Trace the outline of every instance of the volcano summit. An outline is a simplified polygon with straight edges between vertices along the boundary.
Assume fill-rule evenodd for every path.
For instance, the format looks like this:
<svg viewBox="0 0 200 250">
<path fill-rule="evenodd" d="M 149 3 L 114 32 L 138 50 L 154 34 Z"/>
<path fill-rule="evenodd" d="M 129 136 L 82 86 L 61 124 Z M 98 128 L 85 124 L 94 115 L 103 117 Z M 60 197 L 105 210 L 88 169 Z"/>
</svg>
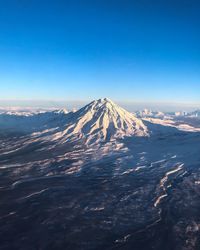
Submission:
<svg viewBox="0 0 200 250">
<path fill-rule="evenodd" d="M 132 114 L 120 107 L 109 99 L 103 98 L 92 102 L 74 113 L 71 119 L 64 132 L 65 135 L 70 136 L 77 136 L 80 138 L 86 138 L 87 143 L 91 143 L 103 141 L 108 141 L 119 138 L 123 138 L 126 136 L 148 136 L 148 130 L 141 120 L 137 118 Z"/>
<path fill-rule="evenodd" d="M 120 107 L 109 99 L 103 98 L 92 102 L 75 112 L 57 111 L 24 115 L 8 113 L 0 114 L 0 193 L 1 197 L 0 212 L 0 236 L 1 248 L 5 250 L 15 249 L 26 250 L 32 249 L 51 250 L 64 249 L 83 250 L 114 249 L 119 250 L 126 249 L 147 250 L 151 249 L 160 250 L 198 250 L 200 224 L 199 215 L 200 172 L 199 167 L 199 144 L 200 138 L 198 117 L 186 124 L 186 120 L 178 120 L 172 117 L 167 120 L 138 117 Z"/>
</svg>

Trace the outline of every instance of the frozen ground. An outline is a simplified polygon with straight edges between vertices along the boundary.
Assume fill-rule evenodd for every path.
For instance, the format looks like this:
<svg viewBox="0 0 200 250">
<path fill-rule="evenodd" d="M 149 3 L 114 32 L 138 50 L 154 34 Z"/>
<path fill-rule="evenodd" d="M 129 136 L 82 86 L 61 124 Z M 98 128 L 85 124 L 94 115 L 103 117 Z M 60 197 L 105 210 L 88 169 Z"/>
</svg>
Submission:
<svg viewBox="0 0 200 250">
<path fill-rule="evenodd" d="M 20 120 L 17 128 L 21 128 L 28 124 L 27 130 L 15 129 L 11 126 L 6 130 L 5 123 L 1 123 L 0 147 L 0 194 L 1 198 L 0 211 L 0 249 L 8 250 L 13 249 L 46 249 L 123 249 L 146 250 L 152 249 L 177 250 L 200 249 L 200 221 L 199 217 L 200 201 L 200 156 L 199 152 L 200 140 L 200 133 L 195 129 L 199 127 L 198 120 L 193 121 L 173 121 L 173 126 L 146 119 L 142 121 L 142 127 L 146 129 L 143 136 L 127 135 L 101 140 L 96 143 L 88 143 L 83 129 L 79 135 L 68 137 L 68 133 L 62 133 L 66 128 L 66 121 L 70 120 L 72 114 L 50 112 L 46 114 L 35 114 L 31 119 L 25 118 L 25 122 Z M 180 124 L 186 124 L 190 125 L 190 130 L 183 130 Z M 36 123 L 35 115 L 40 118 L 40 122 Z M 114 120 L 118 114 L 110 117 Z M 98 140 L 100 134 L 97 129 Z"/>
</svg>

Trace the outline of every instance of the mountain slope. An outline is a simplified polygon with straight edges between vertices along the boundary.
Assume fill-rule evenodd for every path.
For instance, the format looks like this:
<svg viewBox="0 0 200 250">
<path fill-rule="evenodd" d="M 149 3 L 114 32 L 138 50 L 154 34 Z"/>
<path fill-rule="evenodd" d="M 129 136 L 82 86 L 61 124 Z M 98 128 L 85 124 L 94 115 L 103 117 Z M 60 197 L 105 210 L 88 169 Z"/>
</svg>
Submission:
<svg viewBox="0 0 200 250">
<path fill-rule="evenodd" d="M 0 115 L 0 128 L 1 132 L 8 131 L 18 132 L 24 134 L 29 134 L 33 132 L 37 132 L 61 126 L 67 123 L 67 120 L 70 116 L 66 110 L 54 110 L 56 111 L 51 111 L 40 113 L 35 113 L 37 114 L 32 113 L 28 115 L 12 113 L 4 113 Z"/>
<path fill-rule="evenodd" d="M 140 119 L 136 118 L 134 115 L 120 107 L 107 98 L 103 98 L 92 102 L 79 110 L 73 114 L 69 123 L 66 127 L 64 134 L 68 137 L 75 136 L 79 138 L 85 138 L 87 143 L 91 143 L 95 142 L 106 141 L 122 138 L 126 136 L 147 136 L 148 132 L 147 128 Z"/>
</svg>

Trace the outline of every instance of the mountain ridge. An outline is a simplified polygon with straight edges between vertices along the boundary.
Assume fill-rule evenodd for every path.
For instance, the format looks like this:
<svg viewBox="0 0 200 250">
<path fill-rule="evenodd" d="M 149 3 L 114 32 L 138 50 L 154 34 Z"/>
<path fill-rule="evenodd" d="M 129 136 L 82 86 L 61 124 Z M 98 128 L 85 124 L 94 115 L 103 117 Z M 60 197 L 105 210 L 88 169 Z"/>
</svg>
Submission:
<svg viewBox="0 0 200 250">
<path fill-rule="evenodd" d="M 76 135 L 82 138 L 86 138 L 87 143 L 90 143 L 104 141 L 109 141 L 109 140 L 122 138 L 126 136 L 148 136 L 148 130 L 142 121 L 131 113 L 120 107 L 109 99 L 107 98 L 103 98 L 101 99 L 95 100 L 85 106 L 74 113 L 71 118 L 70 124 L 68 124 L 64 132 L 65 135 L 72 136 Z"/>
</svg>

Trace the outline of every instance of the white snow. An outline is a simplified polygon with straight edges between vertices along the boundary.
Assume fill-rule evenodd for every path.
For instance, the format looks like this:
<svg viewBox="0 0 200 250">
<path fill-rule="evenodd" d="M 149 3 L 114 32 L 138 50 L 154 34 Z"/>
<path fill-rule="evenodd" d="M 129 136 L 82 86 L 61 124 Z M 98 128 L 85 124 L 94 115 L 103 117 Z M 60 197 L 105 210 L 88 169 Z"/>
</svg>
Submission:
<svg viewBox="0 0 200 250">
<path fill-rule="evenodd" d="M 178 129 L 182 131 L 193 132 L 200 132 L 200 128 L 191 126 L 192 125 L 181 123 L 183 124 L 176 124 L 176 122 L 171 118 L 172 119 L 167 119 L 151 118 L 145 118 L 142 120 L 148 121 L 152 123 L 157 124 L 164 126 L 173 127 Z"/>
<path fill-rule="evenodd" d="M 74 114 L 71 121 L 67 126 L 62 136 L 67 137 L 75 136 L 79 138 L 86 138 L 86 144 L 90 144 L 103 141 L 109 141 L 113 139 L 120 138 L 127 136 L 148 136 L 148 129 L 141 120 L 137 118 L 131 113 L 125 110 L 114 103 L 110 99 L 104 98 L 92 102 L 76 112 Z"/>
</svg>

